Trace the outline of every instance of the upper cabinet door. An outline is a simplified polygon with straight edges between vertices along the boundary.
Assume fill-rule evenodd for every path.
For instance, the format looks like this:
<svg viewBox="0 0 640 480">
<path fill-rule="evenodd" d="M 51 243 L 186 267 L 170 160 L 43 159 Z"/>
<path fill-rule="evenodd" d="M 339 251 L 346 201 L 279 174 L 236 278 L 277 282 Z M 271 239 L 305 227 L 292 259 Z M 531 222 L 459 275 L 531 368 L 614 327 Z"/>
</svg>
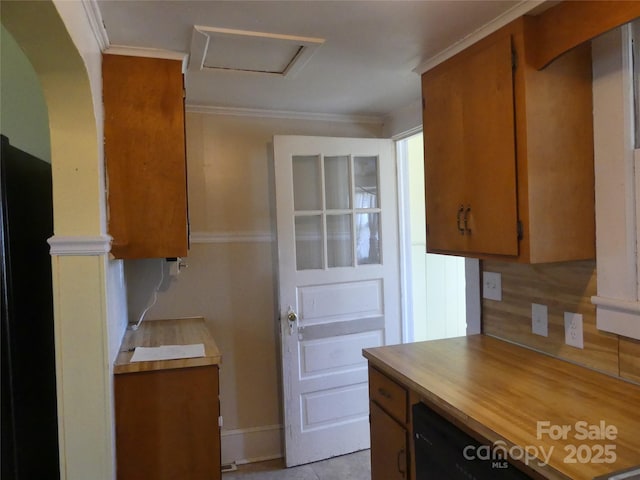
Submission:
<svg viewBox="0 0 640 480">
<path fill-rule="evenodd" d="M 462 63 L 446 68 L 441 68 L 424 75 L 422 81 L 423 94 L 424 98 L 423 123 L 425 175 L 425 198 L 428 251 L 447 250 L 465 251 L 467 247 L 467 239 L 464 235 L 463 225 L 464 203 L 467 192 L 465 190 L 465 149 L 460 139 L 463 129 L 463 113 L 464 97 Z"/>
<path fill-rule="evenodd" d="M 107 175 L 108 209 L 108 232 L 113 237 L 112 254 L 117 258 L 154 258 L 187 256 L 188 243 L 184 103 L 184 88 L 181 61 L 176 60 L 105 54 L 103 58 L 103 92 L 105 115 L 105 158 Z"/>
<path fill-rule="evenodd" d="M 443 64 L 423 76 L 426 205 L 428 230 L 427 244 L 429 251 L 454 250 L 463 252 L 518 256 L 516 171 L 514 113 L 514 102 L 511 37 L 507 35 L 498 37 Z"/>
<path fill-rule="evenodd" d="M 506 26 L 431 70 L 423 75 L 427 250 L 431 252 L 532 263 L 593 259 L 595 254 L 591 56 L 589 45 L 580 46 L 561 56 L 541 71 L 528 64 L 528 49 L 536 45 L 535 19 L 523 17 Z"/>
</svg>

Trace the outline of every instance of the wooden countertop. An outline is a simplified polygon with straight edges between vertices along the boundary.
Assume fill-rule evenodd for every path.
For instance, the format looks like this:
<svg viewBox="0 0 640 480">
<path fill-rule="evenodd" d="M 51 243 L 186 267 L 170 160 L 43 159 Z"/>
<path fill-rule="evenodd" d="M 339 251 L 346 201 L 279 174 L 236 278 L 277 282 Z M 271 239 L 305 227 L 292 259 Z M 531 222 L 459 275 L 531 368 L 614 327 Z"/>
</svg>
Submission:
<svg viewBox="0 0 640 480">
<path fill-rule="evenodd" d="M 210 365 L 217 365 L 221 363 L 221 354 L 202 317 L 193 318 L 161 320 L 146 320 L 142 322 L 137 330 L 128 329 L 124 336 L 120 351 L 114 364 L 114 374 L 130 373 L 135 372 L 181 368 Z M 178 345 L 205 344 L 205 357 L 143 362 L 131 362 L 131 358 L 136 347 L 156 347 L 166 345 Z"/>
<path fill-rule="evenodd" d="M 547 479 L 590 479 L 613 471 L 640 465 L 640 386 L 503 341 L 483 335 L 367 349 L 362 352 L 371 364 L 417 394 L 423 402 L 435 407 L 456 422 L 462 424 L 491 442 L 502 441 L 509 447 L 529 447 L 538 454 L 551 452 L 548 464 L 534 459 L 527 465 Z M 550 428 L 569 428 L 563 438 L 553 438 L 539 422 L 547 422 Z M 581 439 L 585 430 L 596 436 L 609 435 L 610 438 Z M 613 454 L 616 458 L 613 463 L 603 462 Z"/>
</svg>

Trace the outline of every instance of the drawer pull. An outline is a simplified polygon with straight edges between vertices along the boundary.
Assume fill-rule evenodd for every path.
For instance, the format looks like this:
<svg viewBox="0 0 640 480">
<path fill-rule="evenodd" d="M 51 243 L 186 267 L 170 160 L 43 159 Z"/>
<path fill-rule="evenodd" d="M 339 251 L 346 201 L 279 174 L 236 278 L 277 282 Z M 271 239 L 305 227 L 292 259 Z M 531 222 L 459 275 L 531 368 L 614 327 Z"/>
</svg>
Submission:
<svg viewBox="0 0 640 480">
<path fill-rule="evenodd" d="M 379 389 L 378 387 L 378 393 L 383 397 L 389 399 L 393 398 L 392 397 L 391 393 L 390 393 L 386 390 L 385 389 L 380 387 Z"/>
<path fill-rule="evenodd" d="M 405 453 L 405 449 L 402 449 L 398 452 L 397 457 L 397 467 L 398 471 L 402 476 L 404 479 L 406 476 L 406 471 L 404 467 L 406 463 Z"/>
</svg>

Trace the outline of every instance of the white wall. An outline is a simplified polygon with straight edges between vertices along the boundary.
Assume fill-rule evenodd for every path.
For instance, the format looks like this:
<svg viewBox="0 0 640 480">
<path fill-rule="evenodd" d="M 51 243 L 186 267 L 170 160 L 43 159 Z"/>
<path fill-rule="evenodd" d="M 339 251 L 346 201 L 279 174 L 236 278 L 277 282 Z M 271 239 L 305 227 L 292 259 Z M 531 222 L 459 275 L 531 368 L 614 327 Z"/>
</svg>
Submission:
<svg viewBox="0 0 640 480">
<path fill-rule="evenodd" d="M 423 139 L 422 133 L 406 138 L 408 159 L 408 178 L 410 222 L 409 230 L 411 250 L 411 291 L 413 320 L 412 324 L 413 336 L 412 341 L 431 340 L 465 335 L 467 330 L 466 313 L 466 299 L 465 258 L 426 253 L 427 243 L 426 230 Z"/>
<path fill-rule="evenodd" d="M 281 431 L 282 423 L 276 323 L 277 289 L 273 201 L 274 195 L 271 136 L 279 134 L 367 137 L 381 136 L 381 126 L 311 120 L 214 115 L 187 113 L 187 151 L 189 198 L 192 244 L 186 261 L 188 265 L 166 291 L 159 294 L 157 303 L 148 313 L 147 318 L 164 318 L 201 315 L 206 318 L 222 353 L 221 380 L 221 408 L 224 421 L 222 444 L 223 463 L 234 461 L 242 462 L 282 456 Z"/>
</svg>

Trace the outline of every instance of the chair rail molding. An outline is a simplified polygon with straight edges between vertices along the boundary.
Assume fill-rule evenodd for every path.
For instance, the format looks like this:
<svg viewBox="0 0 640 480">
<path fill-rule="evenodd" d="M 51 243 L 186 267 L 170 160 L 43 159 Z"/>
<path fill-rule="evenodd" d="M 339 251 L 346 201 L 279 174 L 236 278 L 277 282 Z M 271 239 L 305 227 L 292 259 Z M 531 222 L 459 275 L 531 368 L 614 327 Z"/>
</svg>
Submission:
<svg viewBox="0 0 640 480">
<path fill-rule="evenodd" d="M 190 235 L 190 242 L 194 244 L 214 244 L 237 243 L 267 243 L 275 241 L 275 236 L 269 231 L 257 231 L 257 232 L 241 231 L 229 232 L 192 232 Z"/>
<path fill-rule="evenodd" d="M 90 236 L 57 236 L 55 235 L 47 240 L 50 246 L 50 254 L 53 256 L 94 256 L 106 254 L 111 251 L 111 247 L 112 237 L 108 235 Z"/>
</svg>

